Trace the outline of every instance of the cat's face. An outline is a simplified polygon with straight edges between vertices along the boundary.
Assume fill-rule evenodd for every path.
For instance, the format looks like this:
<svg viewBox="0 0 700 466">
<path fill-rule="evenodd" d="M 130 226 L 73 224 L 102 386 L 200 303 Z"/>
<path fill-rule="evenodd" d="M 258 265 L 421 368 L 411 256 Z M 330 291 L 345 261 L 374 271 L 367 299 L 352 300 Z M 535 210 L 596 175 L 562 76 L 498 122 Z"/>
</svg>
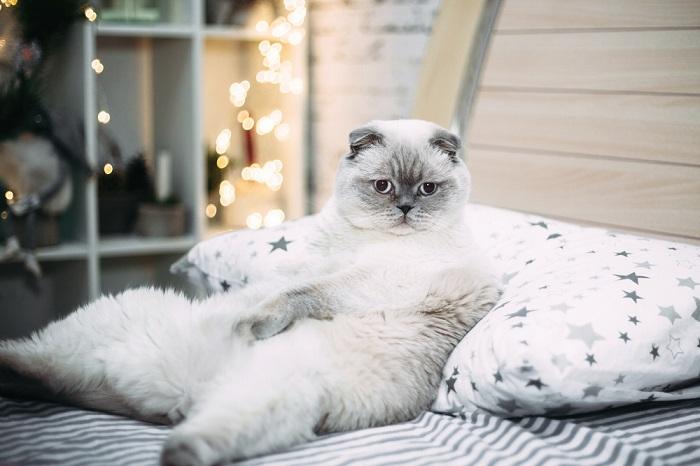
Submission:
<svg viewBox="0 0 700 466">
<path fill-rule="evenodd" d="M 410 234 L 417 231 L 436 231 L 451 226 L 460 215 L 469 195 L 470 179 L 466 166 L 457 153 L 461 145 L 459 138 L 448 131 L 432 123 L 418 120 L 397 120 L 393 121 L 374 121 L 350 133 L 350 153 L 342 159 L 338 172 L 335 190 L 336 204 L 341 215 L 358 228 L 377 230 L 400 235 Z"/>
</svg>

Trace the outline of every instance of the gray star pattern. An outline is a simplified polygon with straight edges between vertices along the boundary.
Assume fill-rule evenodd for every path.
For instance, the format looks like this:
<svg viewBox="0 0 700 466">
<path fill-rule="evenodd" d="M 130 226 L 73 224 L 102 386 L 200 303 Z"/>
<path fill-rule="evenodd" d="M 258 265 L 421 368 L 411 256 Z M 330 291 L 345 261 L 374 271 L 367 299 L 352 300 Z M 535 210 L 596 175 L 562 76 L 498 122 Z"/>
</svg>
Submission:
<svg viewBox="0 0 700 466">
<path fill-rule="evenodd" d="M 583 394 L 584 399 L 590 396 L 591 397 L 598 397 L 599 393 L 603 390 L 603 387 L 596 385 L 590 385 L 583 389 L 584 396 Z"/>
<path fill-rule="evenodd" d="M 570 332 L 566 339 L 578 340 L 582 341 L 590 350 L 596 341 L 601 340 L 606 340 L 603 336 L 595 332 L 591 323 L 587 323 L 587 324 L 579 326 L 570 324 L 567 324 L 569 328 Z"/>
<path fill-rule="evenodd" d="M 618 280 L 630 280 L 634 282 L 635 284 L 639 284 L 639 279 L 643 278 L 647 279 L 650 277 L 638 275 L 637 276 L 636 272 L 633 272 L 627 275 L 613 274 L 618 277 Z"/>
<path fill-rule="evenodd" d="M 523 307 L 517 311 L 513 313 L 507 314 L 507 316 L 509 319 L 517 317 L 527 317 L 528 313 L 534 312 L 533 310 L 529 310 L 525 307 Z"/>
<path fill-rule="evenodd" d="M 270 249 L 270 253 L 271 253 L 278 249 L 282 250 L 287 251 L 287 248 L 288 244 L 292 243 L 293 241 L 286 240 L 284 236 L 283 235 L 280 239 L 274 242 L 269 242 L 269 243 L 272 247 L 271 251 Z"/>
<path fill-rule="evenodd" d="M 691 315 L 695 320 L 700 321 L 700 299 L 699 299 L 696 297 L 694 297 L 696 309 L 694 311 Z"/>
<path fill-rule="evenodd" d="M 673 324 L 677 319 L 681 318 L 681 317 L 675 310 L 674 306 L 670 306 L 666 307 L 658 306 L 660 310 L 659 315 L 665 317 Z"/>
<path fill-rule="evenodd" d="M 683 353 L 681 345 L 681 339 L 677 338 L 672 335 L 669 335 L 669 343 L 665 346 L 671 354 L 674 360 L 678 355 Z"/>
<path fill-rule="evenodd" d="M 497 405 L 507 412 L 511 413 L 518 409 L 522 408 L 517 404 L 515 399 L 509 399 L 511 400 L 503 399 L 499 399 Z"/>
<path fill-rule="evenodd" d="M 550 309 L 553 310 L 560 311 L 565 313 L 569 310 L 574 308 L 563 302 L 562 303 L 555 305 L 551 306 Z"/>
<path fill-rule="evenodd" d="M 696 285 L 700 285 L 700 283 L 696 282 L 695 283 L 691 276 L 690 277 L 682 279 L 683 278 L 677 278 L 679 288 L 680 287 L 687 287 L 694 290 Z"/>
<path fill-rule="evenodd" d="M 563 354 L 557 354 L 552 357 L 551 361 L 553 365 L 555 365 L 562 373 L 566 368 L 567 366 L 571 366 L 572 364 L 568 359 L 565 354 L 561 353 Z"/>
<path fill-rule="evenodd" d="M 614 381 L 616 386 L 617 385 L 624 383 L 625 375 L 621 374 L 619 374 L 617 378 Z"/>
</svg>

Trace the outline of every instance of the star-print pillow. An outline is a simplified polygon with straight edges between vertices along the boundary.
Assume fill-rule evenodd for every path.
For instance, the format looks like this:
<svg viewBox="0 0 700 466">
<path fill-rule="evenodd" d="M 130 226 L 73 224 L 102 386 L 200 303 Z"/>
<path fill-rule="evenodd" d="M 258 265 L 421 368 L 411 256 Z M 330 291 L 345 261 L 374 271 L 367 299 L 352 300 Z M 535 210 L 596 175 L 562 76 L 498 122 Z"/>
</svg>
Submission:
<svg viewBox="0 0 700 466">
<path fill-rule="evenodd" d="M 479 408 L 509 416 L 533 414 L 560 415 L 640 402 L 648 402 L 700 397 L 700 247 L 615 233 L 599 229 L 582 227 L 533 216 L 480 206 L 471 206 L 469 210 L 476 240 L 491 256 L 502 274 L 504 293 L 499 303 L 460 343 L 448 360 L 434 409 L 443 412 L 463 412 Z"/>
<path fill-rule="evenodd" d="M 313 254 L 307 247 L 315 233 L 316 216 L 308 216 L 298 220 L 287 222 L 275 227 L 258 230 L 241 230 L 222 234 L 199 243 L 171 267 L 171 272 L 187 274 L 191 282 L 198 286 L 205 294 L 238 289 L 250 284 L 262 281 L 270 282 L 278 276 L 283 279 L 303 268 L 305 263 L 313 260 Z"/>
</svg>

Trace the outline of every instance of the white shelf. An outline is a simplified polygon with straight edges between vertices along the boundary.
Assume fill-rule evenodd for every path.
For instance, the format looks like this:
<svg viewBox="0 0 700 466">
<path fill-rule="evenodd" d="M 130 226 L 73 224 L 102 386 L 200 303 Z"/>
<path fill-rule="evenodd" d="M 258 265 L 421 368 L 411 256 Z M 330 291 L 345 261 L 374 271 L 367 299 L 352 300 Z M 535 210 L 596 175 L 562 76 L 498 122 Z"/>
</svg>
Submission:
<svg viewBox="0 0 700 466">
<path fill-rule="evenodd" d="M 127 37 L 142 37 L 165 38 L 187 38 L 193 36 L 194 32 L 194 28 L 188 25 L 170 24 L 157 23 L 151 24 L 132 24 L 110 23 L 101 23 L 97 25 L 97 36 Z"/>
<path fill-rule="evenodd" d="M 37 258 L 42 261 L 61 260 L 72 260 L 83 259 L 87 257 L 87 246 L 85 243 L 77 242 L 66 242 L 55 246 L 45 247 L 37 249 Z"/>
<path fill-rule="evenodd" d="M 203 36 L 208 39 L 240 41 L 259 41 L 267 39 L 270 40 L 276 39 L 268 33 L 261 33 L 253 29 L 247 29 L 228 26 L 206 26 L 202 32 Z"/>
<path fill-rule="evenodd" d="M 185 252 L 195 244 L 196 240 L 194 236 L 190 236 L 167 238 L 148 238 L 137 236 L 125 236 L 119 237 L 100 239 L 98 246 L 98 250 L 100 257 L 125 257 L 141 255 L 152 255 Z"/>
</svg>

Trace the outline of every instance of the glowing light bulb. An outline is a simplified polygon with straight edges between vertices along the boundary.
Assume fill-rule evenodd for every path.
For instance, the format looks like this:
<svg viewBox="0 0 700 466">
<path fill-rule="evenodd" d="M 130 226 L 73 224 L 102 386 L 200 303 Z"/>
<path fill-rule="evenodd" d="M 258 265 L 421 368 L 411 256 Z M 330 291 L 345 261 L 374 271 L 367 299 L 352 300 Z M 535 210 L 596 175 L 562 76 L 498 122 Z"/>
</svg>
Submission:
<svg viewBox="0 0 700 466">
<path fill-rule="evenodd" d="M 219 169 L 223 169 L 227 167 L 229 164 L 229 158 L 225 155 L 221 155 L 216 159 L 216 164 Z"/>
<path fill-rule="evenodd" d="M 14 198 L 14 193 L 11 191 L 9 190 L 5 192 L 5 199 L 9 201 L 12 201 Z"/>
<path fill-rule="evenodd" d="M 254 212 L 256 213 L 249 214 L 246 219 L 246 225 L 251 229 L 259 229 L 263 224 L 263 217 L 260 213 Z"/>
<path fill-rule="evenodd" d="M 104 66 L 99 59 L 93 59 L 91 63 L 91 67 L 95 72 L 97 74 L 101 74 L 104 70 Z"/>
<path fill-rule="evenodd" d="M 302 42 L 304 35 L 304 31 L 300 29 L 295 29 L 297 30 L 292 31 L 287 38 L 287 40 L 290 44 L 294 45 L 298 45 Z"/>
<path fill-rule="evenodd" d="M 93 8 L 91 7 L 87 7 L 84 11 L 85 16 L 90 22 L 94 22 L 97 18 L 97 14 Z"/>
<path fill-rule="evenodd" d="M 110 163 L 106 163 L 103 167 L 103 171 L 106 175 L 110 175 L 113 171 L 113 167 Z"/>
<path fill-rule="evenodd" d="M 275 128 L 274 133 L 275 137 L 280 141 L 285 141 L 289 138 L 291 131 L 289 124 L 285 123 L 282 123 Z"/>
<path fill-rule="evenodd" d="M 237 120 L 240 124 L 241 123 L 247 118 L 250 116 L 248 111 L 246 110 L 241 110 L 237 115 Z"/>
<path fill-rule="evenodd" d="M 216 139 L 215 148 L 217 154 L 221 155 L 225 154 L 228 150 L 230 146 L 231 136 L 232 134 L 230 129 L 226 128 L 221 131 L 218 135 Z M 218 159 L 217 162 L 218 165 Z"/>
<path fill-rule="evenodd" d="M 283 211 L 279 209 L 273 209 L 268 211 L 264 219 L 264 223 L 265 227 L 270 227 L 278 225 L 282 223 L 285 219 L 285 215 Z"/>
<path fill-rule="evenodd" d="M 252 118 L 251 117 L 247 117 L 242 123 L 242 126 L 244 130 L 251 130 L 255 124 L 255 120 Z"/>
<path fill-rule="evenodd" d="M 212 205 L 211 203 L 206 206 L 205 210 L 205 214 L 208 218 L 212 218 L 216 216 L 217 212 L 217 208 L 213 203 Z"/>
<path fill-rule="evenodd" d="M 220 200 L 220 204 L 225 207 L 229 205 L 235 201 L 236 197 L 236 193 L 234 185 L 227 180 L 223 180 L 220 184 L 219 189 Z"/>
<path fill-rule="evenodd" d="M 111 120 L 111 116 L 110 115 L 107 111 L 103 110 L 98 113 L 97 118 L 99 123 L 106 124 Z"/>
<path fill-rule="evenodd" d="M 269 25 L 267 21 L 261 20 L 256 23 L 255 28 L 257 32 L 262 33 L 266 32 L 269 28 Z"/>
</svg>

